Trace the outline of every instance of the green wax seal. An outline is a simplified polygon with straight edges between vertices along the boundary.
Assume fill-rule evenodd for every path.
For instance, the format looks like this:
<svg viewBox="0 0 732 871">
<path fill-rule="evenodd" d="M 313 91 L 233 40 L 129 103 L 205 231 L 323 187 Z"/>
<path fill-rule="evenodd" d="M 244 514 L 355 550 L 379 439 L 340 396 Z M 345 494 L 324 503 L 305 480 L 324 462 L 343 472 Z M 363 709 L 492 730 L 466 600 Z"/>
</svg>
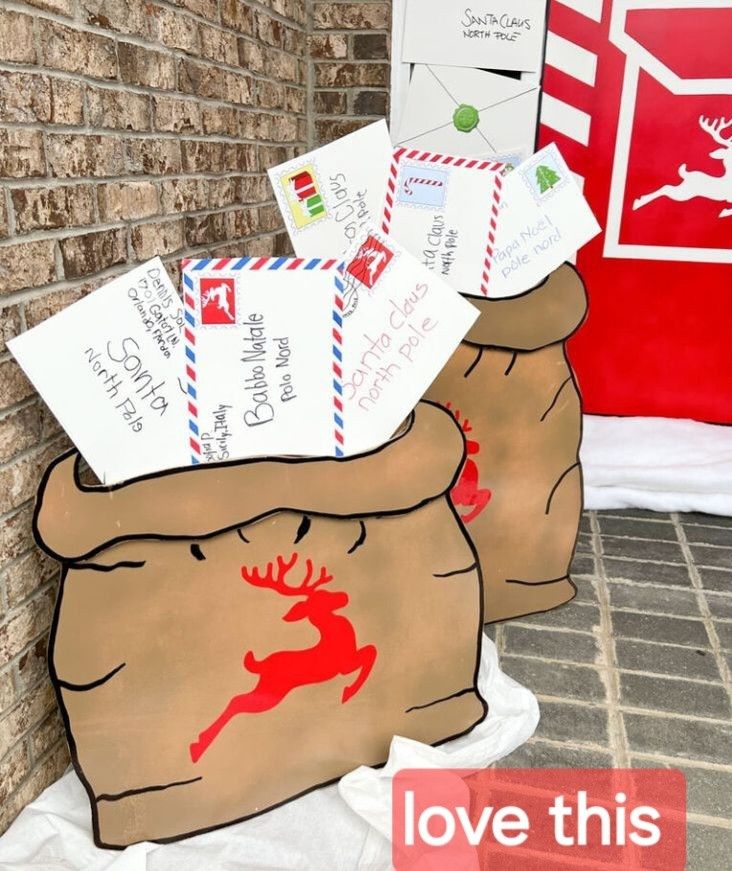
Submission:
<svg viewBox="0 0 732 871">
<path fill-rule="evenodd" d="M 455 111 L 453 115 L 453 122 L 455 127 L 458 131 L 468 133 L 475 129 L 479 123 L 479 113 L 477 109 L 471 105 L 465 104 L 461 104 Z"/>
</svg>

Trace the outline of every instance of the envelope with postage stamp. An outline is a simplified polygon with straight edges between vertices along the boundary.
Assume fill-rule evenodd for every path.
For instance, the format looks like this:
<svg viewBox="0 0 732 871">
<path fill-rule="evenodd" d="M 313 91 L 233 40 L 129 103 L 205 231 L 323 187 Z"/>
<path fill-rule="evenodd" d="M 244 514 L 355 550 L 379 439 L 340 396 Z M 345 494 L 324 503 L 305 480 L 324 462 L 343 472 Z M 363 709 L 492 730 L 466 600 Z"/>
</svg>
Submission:
<svg viewBox="0 0 732 871">
<path fill-rule="evenodd" d="M 383 197 L 392 149 L 386 121 L 379 121 L 345 136 L 327 145 L 268 170 L 270 181 L 296 254 L 300 257 L 319 257 L 339 255 L 349 248 L 362 228 L 377 217 Z"/>
</svg>

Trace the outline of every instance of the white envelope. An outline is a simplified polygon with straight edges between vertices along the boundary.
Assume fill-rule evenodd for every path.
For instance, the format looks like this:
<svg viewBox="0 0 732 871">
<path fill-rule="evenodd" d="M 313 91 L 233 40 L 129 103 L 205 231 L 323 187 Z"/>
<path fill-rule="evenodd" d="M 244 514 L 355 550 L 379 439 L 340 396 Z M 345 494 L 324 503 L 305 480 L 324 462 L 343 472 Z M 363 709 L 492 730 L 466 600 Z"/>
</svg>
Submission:
<svg viewBox="0 0 732 871">
<path fill-rule="evenodd" d="M 391 158 L 392 146 L 386 122 L 379 121 L 320 148 L 268 170 L 270 181 L 296 254 L 300 257 L 318 257 L 339 255 L 349 248 L 362 229 L 379 214 Z"/>
<path fill-rule="evenodd" d="M 479 311 L 393 240 L 372 228 L 365 232 L 346 256 L 343 320 L 343 360 L 342 381 L 345 424 L 345 453 L 349 455 L 375 448 L 391 437 L 424 394 L 477 318 Z"/>
<path fill-rule="evenodd" d="M 537 71 L 541 65 L 545 20 L 546 0 L 494 0 L 489 4 L 477 5 L 457 4 L 440 0 L 407 0 L 404 38 L 401 58 L 404 62 L 427 63 L 494 69 Z"/>
<path fill-rule="evenodd" d="M 186 331 L 186 379 L 189 396 L 187 429 L 190 465 L 256 456 L 291 454 L 321 456 L 340 454 L 333 419 L 333 375 L 334 353 L 340 353 L 331 338 L 339 275 L 337 260 L 244 257 L 188 261 L 183 272 Z"/>
<path fill-rule="evenodd" d="M 552 144 L 538 152 L 504 177 L 489 292 L 491 298 L 515 296 L 535 286 L 600 232 L 600 227 L 556 145 Z"/>
<path fill-rule="evenodd" d="M 418 64 L 414 68 L 398 134 L 398 145 L 467 156 L 520 152 L 526 159 L 534 150 L 540 89 L 536 84 L 476 69 Z M 464 129 L 471 124 L 461 124 L 460 106 L 477 109 L 477 126 L 470 130 Z"/>
<path fill-rule="evenodd" d="M 167 468 L 188 465 L 182 430 L 185 422 L 186 399 L 180 379 L 183 368 L 183 307 L 159 257 L 118 278 L 30 330 L 7 343 L 19 364 L 102 483 L 110 485 Z"/>
<path fill-rule="evenodd" d="M 382 230 L 458 292 L 482 296 L 490 295 L 491 272 L 502 181 L 502 166 L 491 159 L 457 157 L 402 147 L 395 149 L 383 211 Z"/>
</svg>

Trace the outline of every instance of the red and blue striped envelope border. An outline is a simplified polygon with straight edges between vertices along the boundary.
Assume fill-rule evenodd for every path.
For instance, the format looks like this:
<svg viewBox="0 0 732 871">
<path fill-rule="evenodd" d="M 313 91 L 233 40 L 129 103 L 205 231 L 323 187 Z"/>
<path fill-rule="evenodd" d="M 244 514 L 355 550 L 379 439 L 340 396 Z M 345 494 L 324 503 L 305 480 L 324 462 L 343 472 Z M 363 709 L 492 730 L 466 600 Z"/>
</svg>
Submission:
<svg viewBox="0 0 732 871">
<path fill-rule="evenodd" d="M 430 152 L 397 148 L 393 153 L 382 220 L 382 231 L 388 235 L 390 231 L 398 175 L 401 161 L 405 159 L 411 161 L 431 165 L 491 172 L 495 174 L 495 184 L 490 209 L 488 236 L 480 289 L 483 296 L 488 296 L 489 281 L 495 243 L 499 208 L 503 182 L 502 174 L 503 164 L 484 159 L 458 157 Z"/>
<path fill-rule="evenodd" d="M 188 432 L 191 465 L 201 464 L 201 450 L 198 414 L 196 328 L 199 327 L 196 300 L 196 277 L 224 272 L 229 273 L 242 270 L 259 271 L 334 270 L 334 293 L 332 313 L 332 368 L 334 457 L 344 457 L 343 374 L 342 369 L 343 353 L 344 263 L 338 259 L 270 257 L 242 257 L 232 258 L 186 260 L 182 261 L 185 318 L 184 339 L 186 362 L 186 387 L 188 402 Z"/>
</svg>

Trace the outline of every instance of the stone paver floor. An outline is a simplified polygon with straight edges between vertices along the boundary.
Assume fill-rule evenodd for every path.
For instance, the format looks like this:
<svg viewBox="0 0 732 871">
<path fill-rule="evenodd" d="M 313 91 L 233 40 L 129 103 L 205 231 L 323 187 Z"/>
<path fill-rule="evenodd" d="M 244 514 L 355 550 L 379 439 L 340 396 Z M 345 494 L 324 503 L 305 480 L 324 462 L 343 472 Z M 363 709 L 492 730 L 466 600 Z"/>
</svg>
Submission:
<svg viewBox="0 0 732 871">
<path fill-rule="evenodd" d="M 497 645 L 504 671 L 532 689 L 539 698 L 542 716 L 535 737 L 502 763 L 510 766 L 581 767 L 676 767 L 687 777 L 689 821 L 687 867 L 693 871 L 732 868 L 732 545 L 732 519 L 698 514 L 659 514 L 636 510 L 585 512 L 572 574 L 580 592 L 572 603 L 557 610 L 488 628 Z"/>
</svg>

